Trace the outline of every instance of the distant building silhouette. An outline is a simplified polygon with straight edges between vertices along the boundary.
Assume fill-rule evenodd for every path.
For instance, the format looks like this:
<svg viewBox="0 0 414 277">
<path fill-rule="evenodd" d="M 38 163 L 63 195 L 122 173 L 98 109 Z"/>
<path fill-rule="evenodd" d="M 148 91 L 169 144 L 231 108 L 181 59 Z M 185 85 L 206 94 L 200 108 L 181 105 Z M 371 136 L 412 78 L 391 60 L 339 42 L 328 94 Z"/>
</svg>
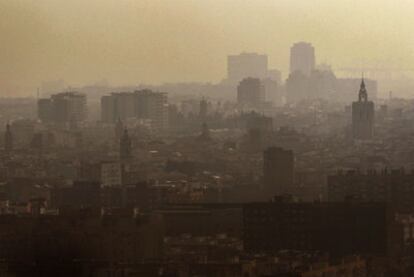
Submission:
<svg viewBox="0 0 414 277">
<path fill-rule="evenodd" d="M 131 150 L 132 146 L 131 145 L 131 141 L 127 129 L 125 129 L 121 138 L 120 143 L 120 160 L 123 161 L 130 159 L 132 157 Z"/>
<path fill-rule="evenodd" d="M 228 79 L 236 83 L 240 82 L 243 79 L 248 77 L 259 78 L 265 78 L 268 73 L 268 59 L 267 55 L 265 55 L 254 53 L 242 53 L 238 55 L 229 55 L 227 61 Z"/>
<path fill-rule="evenodd" d="M 101 99 L 101 121 L 108 123 L 114 123 L 119 119 L 124 120 L 130 118 L 148 120 L 153 130 L 159 132 L 167 130 L 168 126 L 168 104 L 167 93 L 157 92 L 145 89 L 133 92 L 127 92 L 113 93 L 110 95 L 103 96 Z"/>
<path fill-rule="evenodd" d="M 5 145 L 5 150 L 8 154 L 9 153 L 13 150 L 13 136 L 10 128 L 10 124 L 8 122 L 6 125 L 6 130 L 4 139 Z"/>
<path fill-rule="evenodd" d="M 250 77 L 242 80 L 239 84 L 237 88 L 237 96 L 238 104 L 244 108 L 250 109 L 251 108 L 259 108 L 264 101 L 265 95 L 265 90 L 263 85 L 260 79 L 256 78 L 250 78 Z"/>
<path fill-rule="evenodd" d="M 358 101 L 352 103 L 352 121 L 353 139 L 360 139 L 364 140 L 373 138 L 374 128 L 374 104 L 372 101 L 368 101 L 368 96 L 367 91 L 365 85 L 364 79 L 362 79 L 359 92 Z"/>
<path fill-rule="evenodd" d="M 287 100 L 289 103 L 293 103 L 307 98 L 308 97 L 309 87 L 309 82 L 310 84 L 309 78 L 300 71 L 295 71 L 291 73 L 286 81 L 286 96 Z"/>
<path fill-rule="evenodd" d="M 264 87 L 265 93 L 265 98 L 266 102 L 271 102 L 275 104 L 277 106 L 282 106 L 283 102 L 283 97 L 282 90 L 280 85 L 281 83 L 275 80 L 268 78 L 262 80 L 262 83 Z"/>
<path fill-rule="evenodd" d="M 310 43 L 304 42 L 298 42 L 293 45 L 290 50 L 290 73 L 298 71 L 307 76 L 309 76 L 315 68 L 315 52 L 314 48 Z"/>
<path fill-rule="evenodd" d="M 265 192 L 270 194 L 268 196 L 285 194 L 289 193 L 292 186 L 294 182 L 294 155 L 292 150 L 287 150 L 277 147 L 270 147 L 264 151 L 263 156 L 263 179 Z"/>
<path fill-rule="evenodd" d="M 116 122 L 118 119 L 123 120 L 136 116 L 136 97 L 134 93 L 128 92 L 119 92 L 108 95 L 102 96 L 101 101 L 101 119 L 103 122 L 112 123 Z"/>
<path fill-rule="evenodd" d="M 55 94 L 48 98 L 38 99 L 38 115 L 39 119 L 43 122 L 60 123 L 66 123 L 68 124 L 73 121 L 80 122 L 85 120 L 87 116 L 87 112 L 86 95 L 76 92 L 65 92 L 61 93 Z"/>
</svg>

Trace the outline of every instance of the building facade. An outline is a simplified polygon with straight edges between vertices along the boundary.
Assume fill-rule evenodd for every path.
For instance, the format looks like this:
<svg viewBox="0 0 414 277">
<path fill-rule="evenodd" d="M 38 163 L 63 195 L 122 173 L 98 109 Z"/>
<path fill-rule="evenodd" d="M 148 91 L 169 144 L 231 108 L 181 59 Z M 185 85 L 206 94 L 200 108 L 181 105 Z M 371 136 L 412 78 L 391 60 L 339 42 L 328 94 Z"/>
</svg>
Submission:
<svg viewBox="0 0 414 277">
<path fill-rule="evenodd" d="M 235 83 L 239 82 L 243 79 L 248 77 L 257 78 L 266 78 L 268 74 L 268 59 L 267 55 L 265 55 L 254 53 L 242 53 L 238 55 L 229 55 L 227 59 L 227 63 L 228 79 Z"/>
<path fill-rule="evenodd" d="M 110 123 L 114 123 L 118 120 L 136 119 L 149 121 L 149 124 L 154 131 L 161 132 L 167 130 L 168 126 L 168 98 L 167 93 L 150 91 L 145 89 L 133 92 L 128 92 L 112 93 L 111 95 L 103 96 L 101 99 L 101 118 L 102 122 Z"/>
<path fill-rule="evenodd" d="M 237 100 L 239 105 L 244 109 L 259 109 L 265 100 L 265 89 L 260 79 L 256 78 L 252 78 L 244 78 L 239 84 L 237 88 Z"/>
<path fill-rule="evenodd" d="M 45 98 L 38 100 L 38 115 L 39 119 L 43 122 L 50 123 L 62 123 L 81 122 L 87 119 L 87 104 L 86 95 L 76 92 L 64 92 L 62 93 L 54 94 L 49 98 L 45 99 Z"/>
</svg>

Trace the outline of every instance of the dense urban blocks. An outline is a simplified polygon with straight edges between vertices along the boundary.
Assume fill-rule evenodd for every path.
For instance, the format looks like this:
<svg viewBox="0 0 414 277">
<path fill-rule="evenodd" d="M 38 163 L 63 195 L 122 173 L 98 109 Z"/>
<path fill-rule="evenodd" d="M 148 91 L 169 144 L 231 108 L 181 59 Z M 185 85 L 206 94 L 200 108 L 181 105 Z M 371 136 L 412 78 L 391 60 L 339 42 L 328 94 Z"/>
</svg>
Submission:
<svg viewBox="0 0 414 277">
<path fill-rule="evenodd" d="M 247 251 L 271 253 L 287 249 L 307 251 L 317 250 L 326 252 L 339 257 L 356 253 L 384 257 L 398 257 L 402 250 L 402 226 L 396 221 L 392 207 L 384 203 L 332 202 L 309 203 L 303 202 L 294 202 L 282 197 L 276 197 L 273 202 L 249 203 L 243 205 L 243 229 L 244 246 Z"/>
</svg>

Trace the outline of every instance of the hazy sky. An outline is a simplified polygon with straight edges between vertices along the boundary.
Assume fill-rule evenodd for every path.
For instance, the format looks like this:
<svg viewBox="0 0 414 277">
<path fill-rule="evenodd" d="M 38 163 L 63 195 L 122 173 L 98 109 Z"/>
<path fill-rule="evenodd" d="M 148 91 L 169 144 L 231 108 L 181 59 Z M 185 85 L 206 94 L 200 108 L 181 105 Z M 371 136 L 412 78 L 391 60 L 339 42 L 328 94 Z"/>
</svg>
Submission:
<svg viewBox="0 0 414 277">
<path fill-rule="evenodd" d="M 0 95 L 32 93 L 42 80 L 64 79 L 67 84 L 90 84 L 106 77 L 111 84 L 130 84 L 187 81 L 218 81 L 226 76 L 226 55 L 247 51 L 265 53 L 269 55 L 270 66 L 284 70 L 288 69 L 289 48 L 292 43 L 303 40 L 313 43 L 316 49 L 317 61 L 331 64 L 335 67 L 356 66 L 385 66 L 395 68 L 414 68 L 414 0 L 256 0 L 252 1 L 232 0 L 150 0 L 146 1 L 98 0 L 26 0 L 0 0 Z"/>
</svg>

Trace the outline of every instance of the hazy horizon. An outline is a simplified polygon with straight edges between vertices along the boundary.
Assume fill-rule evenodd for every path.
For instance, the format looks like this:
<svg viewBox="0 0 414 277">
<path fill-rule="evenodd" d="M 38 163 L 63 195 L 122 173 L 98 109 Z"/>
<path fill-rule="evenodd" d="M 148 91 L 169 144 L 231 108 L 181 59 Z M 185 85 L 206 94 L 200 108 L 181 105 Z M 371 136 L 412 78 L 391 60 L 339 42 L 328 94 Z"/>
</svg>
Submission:
<svg viewBox="0 0 414 277">
<path fill-rule="evenodd" d="M 296 0 L 262 1 L 119 1 L 97 0 L 83 1 L 75 0 L 66 2 L 49 0 L 31 1 L 0 1 L 0 32 L 2 40 L 0 47 L 0 96 L 32 95 L 42 81 L 64 79 L 66 84 L 77 85 L 90 84 L 106 78 L 111 85 L 150 83 L 154 84 L 166 82 L 217 82 L 226 77 L 226 55 L 244 52 L 257 52 L 269 55 L 269 67 L 281 70 L 286 78 L 290 46 L 297 41 L 309 41 L 315 46 L 317 63 L 328 63 L 334 68 L 348 67 L 374 67 L 410 70 L 414 68 L 414 32 L 410 29 L 414 21 L 411 16 L 414 11 L 414 1 L 395 1 L 378 0 L 356 1 L 302 1 Z"/>
</svg>

